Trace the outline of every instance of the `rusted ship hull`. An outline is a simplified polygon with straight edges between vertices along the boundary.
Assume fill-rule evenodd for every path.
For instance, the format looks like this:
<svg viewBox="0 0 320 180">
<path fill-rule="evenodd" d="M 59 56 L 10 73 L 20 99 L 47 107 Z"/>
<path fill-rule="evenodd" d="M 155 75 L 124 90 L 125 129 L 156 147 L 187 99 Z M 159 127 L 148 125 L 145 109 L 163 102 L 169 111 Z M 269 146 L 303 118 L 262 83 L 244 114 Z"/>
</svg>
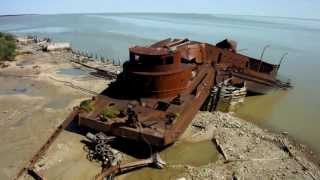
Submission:
<svg viewBox="0 0 320 180">
<path fill-rule="evenodd" d="M 255 94 L 264 94 L 273 89 L 278 88 L 276 77 L 279 66 L 268 63 L 236 53 L 235 42 L 231 43 L 224 41 L 216 46 L 205 43 L 196 42 L 185 39 L 167 39 L 156 43 L 148 47 L 135 47 L 130 49 L 130 59 L 124 66 L 124 71 L 118 80 L 99 96 L 95 97 L 92 102 L 93 111 L 80 113 L 79 118 L 79 125 L 87 127 L 113 135 L 129 139 L 146 142 L 156 146 L 165 146 L 174 142 L 185 130 L 210 93 L 210 90 L 218 83 L 231 79 L 234 84 L 238 84 L 243 83 L 249 92 Z M 119 113 L 114 117 L 103 117 L 104 111 L 116 108 Z"/>
<path fill-rule="evenodd" d="M 171 144 L 177 140 L 179 136 L 183 133 L 190 123 L 199 109 L 206 99 L 210 90 L 214 86 L 215 72 L 211 65 L 206 65 L 199 74 L 200 74 L 185 92 L 180 95 L 178 100 L 176 100 L 181 102 L 173 102 L 176 97 L 172 98 L 156 99 L 158 100 L 150 99 L 141 99 L 139 102 L 134 100 L 129 100 L 115 99 L 102 95 L 95 97 L 93 103 L 93 111 L 89 113 L 84 112 L 79 114 L 79 125 L 87 127 L 116 136 L 137 141 L 145 141 L 153 145 L 162 147 Z M 138 117 L 141 124 L 128 124 L 125 120 L 120 118 L 116 120 L 103 122 L 101 119 L 97 118 L 110 103 L 120 109 L 126 109 L 128 104 L 136 104 L 134 110 L 138 112 Z M 159 104 L 160 102 L 168 106 L 165 110 L 156 108 Z M 168 111 L 172 115 L 174 119 L 168 118 Z"/>
<path fill-rule="evenodd" d="M 232 75 L 232 80 L 235 82 L 244 82 L 246 88 L 248 93 L 251 94 L 265 94 L 271 91 L 279 88 L 276 81 L 273 81 L 256 77 L 241 73 L 237 73 L 233 72 Z"/>
<path fill-rule="evenodd" d="M 272 90 L 277 89 L 286 89 L 291 87 L 290 83 L 284 83 L 278 80 L 277 76 L 280 66 L 281 65 L 271 64 L 266 62 L 262 60 L 263 55 L 262 53 L 261 59 L 256 59 L 236 52 L 236 42 L 232 41 L 225 40 L 212 47 L 215 52 L 219 52 L 219 56 L 217 60 L 217 64 L 216 68 L 218 72 L 217 81 L 219 82 L 223 81 L 227 79 L 232 79 L 233 82 L 238 83 L 245 83 L 246 88 L 249 94 L 265 94 Z"/>
</svg>

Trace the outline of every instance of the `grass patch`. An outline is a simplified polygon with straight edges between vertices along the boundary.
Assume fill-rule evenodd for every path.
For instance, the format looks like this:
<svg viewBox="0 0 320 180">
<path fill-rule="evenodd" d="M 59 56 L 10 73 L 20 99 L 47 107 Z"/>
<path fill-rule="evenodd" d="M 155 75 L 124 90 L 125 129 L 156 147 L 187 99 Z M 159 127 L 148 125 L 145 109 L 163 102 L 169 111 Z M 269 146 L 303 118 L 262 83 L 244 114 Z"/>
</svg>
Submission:
<svg viewBox="0 0 320 180">
<path fill-rule="evenodd" d="M 15 57 L 16 53 L 16 42 L 14 37 L 10 34 L 0 32 L 0 61 L 13 61 Z"/>
<path fill-rule="evenodd" d="M 93 100 L 85 100 L 80 103 L 80 108 L 86 111 L 87 112 L 89 112 L 93 110 L 92 101 Z"/>
<path fill-rule="evenodd" d="M 103 110 L 101 116 L 102 114 L 102 117 L 106 119 L 109 118 L 111 119 L 114 118 L 118 117 L 121 113 L 121 111 L 118 107 L 114 106 L 109 106 L 107 107 Z"/>
</svg>

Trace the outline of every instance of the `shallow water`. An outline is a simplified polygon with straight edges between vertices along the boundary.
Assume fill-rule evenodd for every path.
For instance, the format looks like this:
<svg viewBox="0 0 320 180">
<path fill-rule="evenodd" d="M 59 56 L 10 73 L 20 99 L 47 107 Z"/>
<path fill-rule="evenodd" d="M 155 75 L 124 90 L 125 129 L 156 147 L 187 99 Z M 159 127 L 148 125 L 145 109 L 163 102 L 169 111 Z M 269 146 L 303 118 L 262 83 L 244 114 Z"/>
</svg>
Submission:
<svg viewBox="0 0 320 180">
<path fill-rule="evenodd" d="M 182 164 L 186 165 L 199 166 L 208 164 L 208 163 L 216 161 L 217 159 L 218 152 L 214 144 L 210 141 L 204 141 L 195 143 L 188 142 L 184 142 L 178 143 L 160 153 L 161 156 L 168 164 L 173 165 L 177 165 Z"/>
<path fill-rule="evenodd" d="M 175 179 L 179 178 L 179 174 L 184 172 L 184 165 L 197 166 L 205 165 L 210 163 L 216 161 L 218 157 L 218 152 L 214 144 L 210 141 L 204 141 L 195 143 L 185 142 L 181 142 L 176 144 L 172 146 L 160 153 L 161 158 L 169 165 L 164 170 L 160 170 L 152 168 L 147 168 L 132 172 L 124 176 L 126 180 L 143 179 L 161 180 L 166 179 Z"/>
<path fill-rule="evenodd" d="M 246 98 L 245 103 L 237 110 L 236 115 L 240 117 L 251 121 L 261 126 L 272 129 L 278 132 L 285 132 L 289 133 L 289 135 L 310 146 L 316 153 L 320 154 L 320 144 L 318 129 L 320 128 L 319 115 L 319 105 L 313 105 L 313 103 L 319 103 L 319 101 L 313 102 L 311 101 L 315 101 L 319 98 L 311 94 L 307 94 L 303 97 L 298 97 L 293 94 L 297 93 L 293 90 L 292 92 L 273 92 L 265 96 L 250 97 Z"/>
<path fill-rule="evenodd" d="M 2 78 L 0 75 L 0 81 L 5 82 L 6 82 L 6 84 L 0 86 L 0 95 L 2 96 L 11 95 L 26 94 L 30 94 L 34 89 L 32 82 L 31 82 L 20 80 L 16 78 L 11 78 L 5 77 L 7 78 Z M 8 79 L 11 81 L 4 81 L 5 79 L 8 80 Z"/>
<path fill-rule="evenodd" d="M 57 72 L 56 73 L 60 75 L 78 76 L 82 76 L 89 75 L 89 73 L 91 72 L 87 71 L 77 68 L 64 68 L 57 70 Z"/>
</svg>

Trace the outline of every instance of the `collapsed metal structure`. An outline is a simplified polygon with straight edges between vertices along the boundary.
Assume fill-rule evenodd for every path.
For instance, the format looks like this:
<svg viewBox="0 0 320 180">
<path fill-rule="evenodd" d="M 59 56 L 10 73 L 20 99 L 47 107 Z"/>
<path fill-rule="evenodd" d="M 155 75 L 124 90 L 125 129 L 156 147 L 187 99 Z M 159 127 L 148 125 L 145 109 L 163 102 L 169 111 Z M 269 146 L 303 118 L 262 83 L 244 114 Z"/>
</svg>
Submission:
<svg viewBox="0 0 320 180">
<path fill-rule="evenodd" d="M 25 168 L 19 172 L 18 177 L 22 175 L 24 171 L 34 172 L 33 167 L 35 163 L 48 148 L 52 142 L 69 123 L 74 120 L 81 126 L 86 127 L 115 136 L 145 142 L 154 146 L 163 147 L 174 143 L 189 125 L 198 110 L 205 104 L 210 111 L 215 109 L 212 104 L 216 103 L 218 98 L 213 98 L 210 94 L 217 91 L 215 86 L 227 80 L 234 84 L 243 84 L 248 92 L 263 94 L 272 89 L 280 88 L 284 89 L 289 88 L 291 84 L 278 81 L 277 76 L 280 65 L 275 65 L 237 53 L 237 44 L 233 41 L 225 40 L 215 45 L 182 39 L 166 39 L 146 47 L 137 46 L 129 49 L 130 59 L 123 66 L 123 71 L 111 85 L 99 95 L 87 101 L 84 106 L 77 107 L 75 110 L 50 138 L 47 142 L 31 160 Z"/>
</svg>

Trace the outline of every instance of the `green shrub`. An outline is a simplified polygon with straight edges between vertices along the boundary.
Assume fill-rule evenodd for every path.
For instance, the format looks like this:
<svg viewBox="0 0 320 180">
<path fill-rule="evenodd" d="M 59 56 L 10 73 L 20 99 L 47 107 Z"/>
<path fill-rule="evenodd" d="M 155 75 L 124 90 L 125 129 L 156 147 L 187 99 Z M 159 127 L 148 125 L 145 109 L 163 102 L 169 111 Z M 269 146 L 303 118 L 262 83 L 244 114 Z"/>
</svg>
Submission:
<svg viewBox="0 0 320 180">
<path fill-rule="evenodd" d="M 85 100 L 80 103 L 80 108 L 86 111 L 87 112 L 89 112 L 93 110 L 92 104 L 92 100 Z"/>
<path fill-rule="evenodd" d="M 119 108 L 115 106 L 109 106 L 107 107 L 103 110 L 101 116 L 102 114 L 102 117 L 106 119 L 111 118 L 109 119 L 115 118 L 119 116 L 121 112 Z"/>
<path fill-rule="evenodd" d="M 0 61 L 4 61 L 7 60 L 11 61 L 14 60 L 15 55 L 16 45 L 15 39 L 12 35 L 5 33 L 1 33 L 0 31 Z"/>
</svg>

